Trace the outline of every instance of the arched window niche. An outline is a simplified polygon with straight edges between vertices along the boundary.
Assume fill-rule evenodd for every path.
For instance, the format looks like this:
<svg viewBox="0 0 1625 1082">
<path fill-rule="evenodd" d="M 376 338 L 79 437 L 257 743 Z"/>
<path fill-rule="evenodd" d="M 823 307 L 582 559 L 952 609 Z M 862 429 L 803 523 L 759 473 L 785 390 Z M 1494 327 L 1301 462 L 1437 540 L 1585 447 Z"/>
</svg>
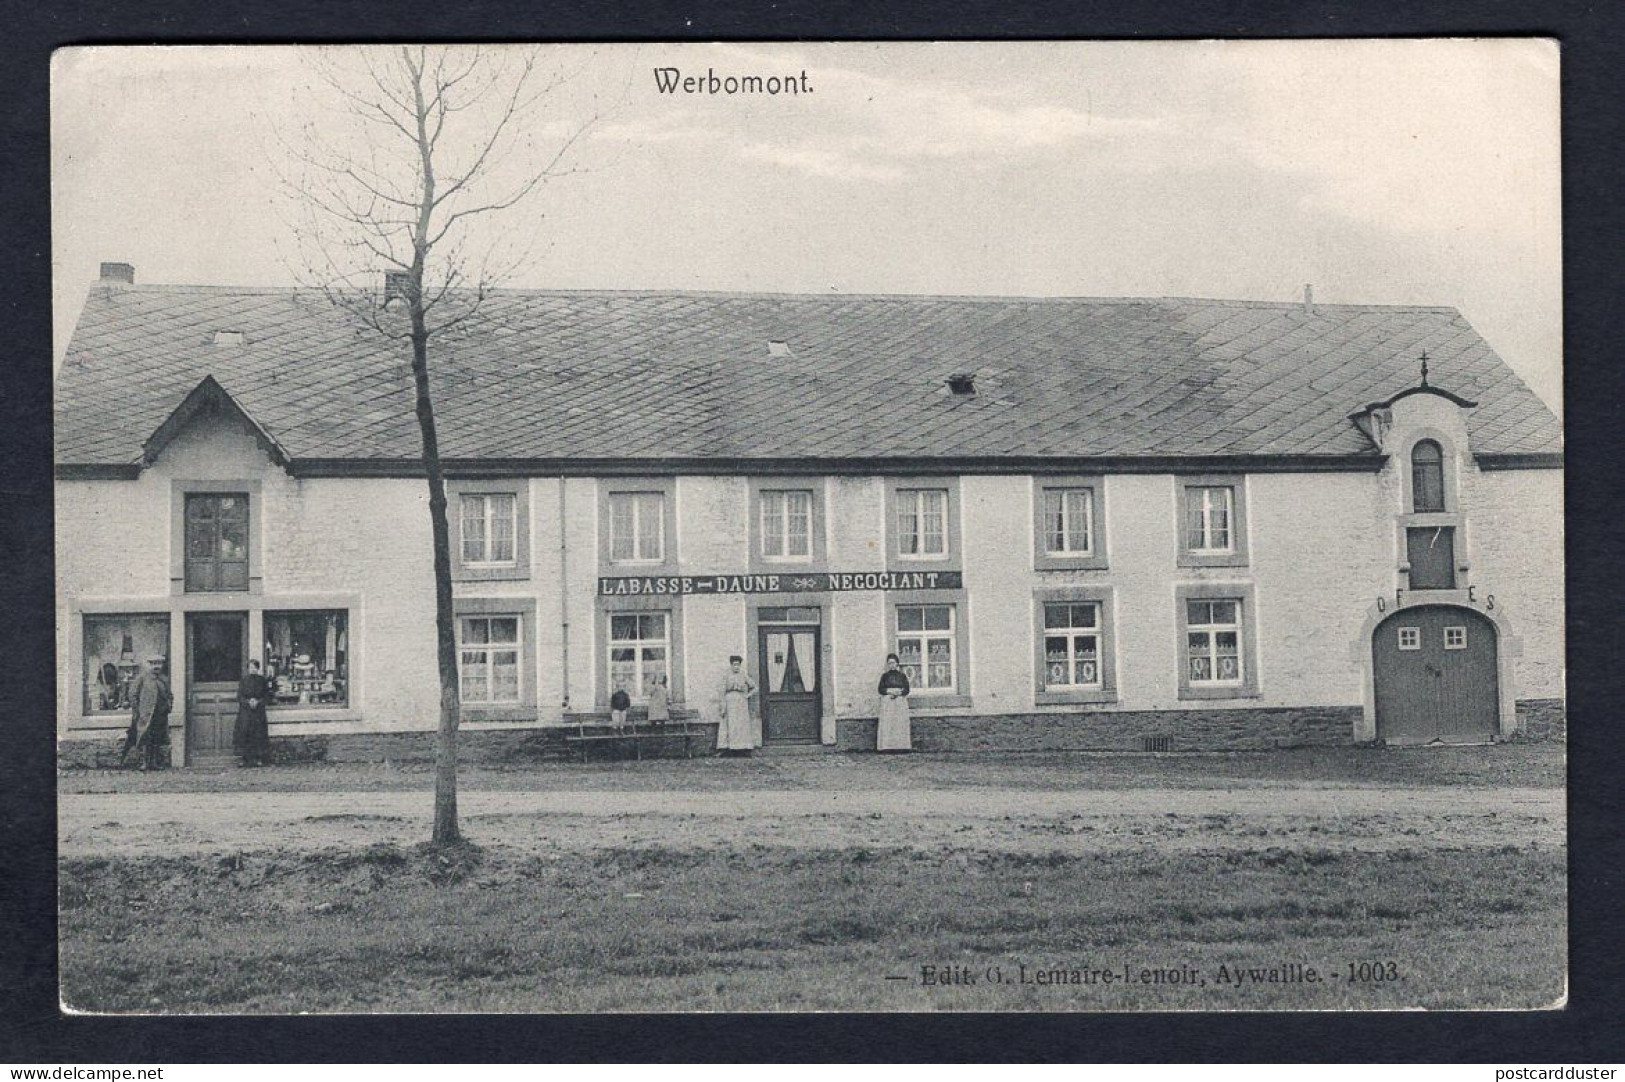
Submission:
<svg viewBox="0 0 1625 1082">
<path fill-rule="evenodd" d="M 1416 514 L 1445 512 L 1447 508 L 1444 472 L 1444 455 L 1440 444 L 1432 439 L 1422 439 L 1415 444 L 1411 453 L 1411 512 Z"/>
</svg>

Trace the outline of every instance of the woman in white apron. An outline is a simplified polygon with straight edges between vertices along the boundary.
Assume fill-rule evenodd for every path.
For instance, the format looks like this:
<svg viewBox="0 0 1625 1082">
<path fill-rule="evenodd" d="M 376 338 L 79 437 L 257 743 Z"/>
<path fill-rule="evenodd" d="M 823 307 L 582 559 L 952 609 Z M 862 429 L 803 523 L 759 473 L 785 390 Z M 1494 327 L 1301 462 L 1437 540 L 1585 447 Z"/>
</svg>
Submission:
<svg viewBox="0 0 1625 1082">
<path fill-rule="evenodd" d="M 749 754 L 757 745 L 754 723 L 750 713 L 749 698 L 757 688 L 742 668 L 742 656 L 730 656 L 730 668 L 723 681 L 721 697 L 721 715 L 718 739 L 718 747 L 725 754 Z"/>
<path fill-rule="evenodd" d="M 898 656 L 890 653 L 887 657 L 887 668 L 880 678 L 878 689 L 879 699 L 877 734 L 877 752 L 905 752 L 911 750 L 911 725 L 908 700 L 911 688 L 906 674 L 901 670 Z"/>
</svg>

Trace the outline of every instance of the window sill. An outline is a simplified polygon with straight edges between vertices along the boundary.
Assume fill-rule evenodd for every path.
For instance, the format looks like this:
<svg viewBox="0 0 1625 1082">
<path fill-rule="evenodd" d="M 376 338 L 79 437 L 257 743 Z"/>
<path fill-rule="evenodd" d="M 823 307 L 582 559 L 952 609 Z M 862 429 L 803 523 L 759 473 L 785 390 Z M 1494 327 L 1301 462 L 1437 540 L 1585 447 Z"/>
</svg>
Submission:
<svg viewBox="0 0 1625 1082">
<path fill-rule="evenodd" d="M 1254 699 L 1261 697 L 1256 688 L 1244 685 L 1236 687 L 1198 687 L 1182 686 L 1179 691 L 1179 699 L 1187 701 L 1212 701 Z"/>
<path fill-rule="evenodd" d="M 1247 566 L 1249 562 L 1246 552 L 1232 553 L 1200 553 L 1181 551 L 1178 556 L 1178 567 L 1221 567 L 1230 568 Z"/>
<path fill-rule="evenodd" d="M 453 581 L 486 581 L 525 580 L 530 578 L 529 566 L 516 564 L 502 565 L 466 565 L 460 564 L 453 567 Z"/>
<path fill-rule="evenodd" d="M 461 709 L 461 720 L 472 722 L 508 722 L 537 721 L 538 712 L 535 707 L 518 704 L 506 706 L 464 704 Z"/>
<path fill-rule="evenodd" d="M 911 711 L 918 709 L 938 709 L 967 708 L 972 706 L 972 698 L 968 695 L 929 693 L 916 691 L 907 696 Z"/>
<path fill-rule="evenodd" d="M 290 725 L 311 723 L 344 722 L 361 721 L 361 713 L 359 709 L 334 705 L 319 706 L 272 706 L 267 708 L 268 725 Z"/>
<path fill-rule="evenodd" d="M 1108 560 L 1104 555 L 1078 554 L 1036 553 L 1034 561 L 1034 569 L 1039 571 L 1058 570 L 1108 570 Z"/>
<path fill-rule="evenodd" d="M 81 737 L 94 737 L 127 731 L 131 717 L 128 711 L 116 714 L 91 714 L 67 719 L 66 731 L 61 735 L 65 740 Z M 172 711 L 172 726 L 174 716 Z"/>
<path fill-rule="evenodd" d="M 264 593 L 262 578 L 252 575 L 248 586 L 240 589 L 220 590 L 208 590 L 188 589 L 183 578 L 171 578 L 171 596 L 185 599 L 195 605 L 225 608 L 240 607 L 241 599 L 252 597 L 261 597 Z"/>
<path fill-rule="evenodd" d="M 1035 705 L 1076 705 L 1116 703 L 1118 699 L 1115 689 L 1093 689 L 1041 690 L 1035 692 Z"/>
</svg>

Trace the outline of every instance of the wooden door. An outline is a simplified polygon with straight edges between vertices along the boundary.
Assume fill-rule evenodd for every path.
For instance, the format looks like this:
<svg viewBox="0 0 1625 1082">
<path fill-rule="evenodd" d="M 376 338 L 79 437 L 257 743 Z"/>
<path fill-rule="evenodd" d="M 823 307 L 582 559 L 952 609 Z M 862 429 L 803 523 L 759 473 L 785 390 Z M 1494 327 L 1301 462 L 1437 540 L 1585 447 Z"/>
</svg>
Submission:
<svg viewBox="0 0 1625 1082">
<path fill-rule="evenodd" d="M 243 613 L 194 613 L 187 616 L 186 758 L 188 765 L 222 765 L 234 762 L 233 733 L 237 710 L 237 689 L 247 661 L 247 615 Z"/>
<path fill-rule="evenodd" d="M 1433 527 L 1412 527 L 1407 530 L 1407 559 L 1410 565 L 1409 585 L 1412 590 L 1433 589 L 1454 589 L 1455 582 L 1454 528 L 1447 526 Z"/>
<path fill-rule="evenodd" d="M 1415 606 L 1396 613 L 1378 626 L 1374 636 L 1373 657 L 1378 737 L 1389 744 L 1480 743 L 1492 741 L 1498 729 L 1499 701 L 1496 631 L 1492 622 L 1476 611 L 1448 606 Z"/>
<path fill-rule="evenodd" d="M 819 670 L 821 651 L 821 632 L 818 626 L 791 626 L 760 626 L 758 635 L 759 651 L 758 656 L 764 744 L 815 744 L 821 741 L 821 684 Z"/>
</svg>

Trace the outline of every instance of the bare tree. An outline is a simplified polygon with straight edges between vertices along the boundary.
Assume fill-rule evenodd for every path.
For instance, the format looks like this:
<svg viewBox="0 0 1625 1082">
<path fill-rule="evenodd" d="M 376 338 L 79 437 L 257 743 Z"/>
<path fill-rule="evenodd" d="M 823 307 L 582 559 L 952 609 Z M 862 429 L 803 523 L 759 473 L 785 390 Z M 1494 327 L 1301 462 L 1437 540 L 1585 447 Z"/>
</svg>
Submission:
<svg viewBox="0 0 1625 1082">
<path fill-rule="evenodd" d="M 446 494 L 430 375 L 434 342 L 453 328 L 471 329 L 498 284 L 526 259 L 510 242 L 516 231 L 480 229 L 490 218 L 520 205 L 548 180 L 573 171 L 562 164 L 598 115 L 564 126 L 539 120 L 537 106 L 574 73 L 544 71 L 536 49 L 413 46 L 322 51 L 312 63 L 319 84 L 341 110 L 281 139 L 290 167 L 283 176 L 300 211 L 294 224 L 300 277 L 368 328 L 409 352 L 422 454 L 429 490 L 440 698 L 432 843 L 443 846 L 459 842 L 456 739 L 461 716 Z"/>
</svg>

